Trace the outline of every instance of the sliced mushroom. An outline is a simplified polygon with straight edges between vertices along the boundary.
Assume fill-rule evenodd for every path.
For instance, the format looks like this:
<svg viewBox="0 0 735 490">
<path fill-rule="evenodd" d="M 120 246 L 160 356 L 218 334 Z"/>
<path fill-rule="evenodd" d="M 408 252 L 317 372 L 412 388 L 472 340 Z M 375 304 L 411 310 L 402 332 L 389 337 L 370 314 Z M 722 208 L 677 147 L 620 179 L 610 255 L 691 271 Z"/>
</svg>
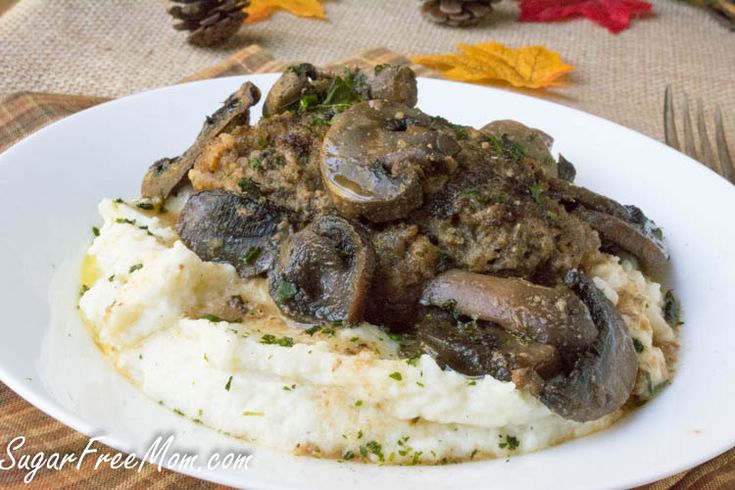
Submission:
<svg viewBox="0 0 735 490">
<path fill-rule="evenodd" d="M 553 138 L 546 133 L 538 129 L 528 127 L 518 121 L 510 120 L 499 120 L 489 123 L 480 129 L 481 132 L 499 137 L 504 137 L 517 145 L 520 151 L 527 157 L 536 163 L 536 166 L 548 177 L 557 177 L 557 168 L 556 163 L 549 150 L 553 144 Z"/>
<path fill-rule="evenodd" d="M 549 183 L 550 193 L 578 217 L 586 222 L 599 233 L 605 247 L 614 250 L 622 249 L 636 256 L 646 271 L 651 271 L 665 264 L 670 258 L 660 230 L 652 220 L 648 219 L 640 209 L 634 206 L 624 206 L 609 198 L 602 196 L 582 187 L 557 179 L 551 179 Z"/>
<path fill-rule="evenodd" d="M 460 322 L 447 312 L 437 308 L 431 308 L 417 325 L 416 336 L 423 351 L 429 354 L 440 364 L 467 375 L 474 376 L 489 374 L 502 381 L 524 380 L 524 384 L 532 384 L 539 388 L 543 377 L 551 377 L 561 369 L 561 361 L 556 347 L 533 342 L 527 342 L 497 326 L 482 321 Z M 536 376 L 528 375 L 532 371 Z"/>
<path fill-rule="evenodd" d="M 263 108 L 263 116 L 270 116 L 296 106 L 302 97 L 308 94 L 312 91 L 312 81 L 317 79 L 320 75 L 315 67 L 308 63 L 303 63 L 298 65 L 294 65 L 288 68 L 274 84 L 266 97 Z"/>
<path fill-rule="evenodd" d="M 385 222 L 404 217 L 412 210 L 420 206 L 423 198 L 421 176 L 436 166 L 443 165 L 444 159 L 459 152 L 460 147 L 448 134 L 431 128 L 431 118 L 417 110 L 398 103 L 381 100 L 373 100 L 356 104 L 335 118 L 323 141 L 321 169 L 323 181 L 338 209 L 347 216 L 354 217 L 360 216 L 372 222 Z"/>
<path fill-rule="evenodd" d="M 338 216 L 323 214 L 299 232 L 288 237 L 282 245 L 276 262 L 269 275 L 269 288 L 271 296 L 284 314 L 292 319 L 303 322 L 327 321 L 353 324 L 361 320 L 369 289 L 375 263 L 374 252 L 364 230 L 358 225 Z"/>
<path fill-rule="evenodd" d="M 275 253 L 273 238 L 276 233 L 288 223 L 288 217 L 285 211 L 242 195 L 221 190 L 202 191 L 191 196 L 186 203 L 178 219 L 177 231 L 183 243 L 203 260 L 208 261 L 226 262 L 234 266 L 241 277 L 252 277 L 263 273 L 270 269 Z"/>
<path fill-rule="evenodd" d="M 580 207 L 572 212 L 578 217 L 588 223 L 600 234 L 600 238 L 607 247 L 613 249 L 623 249 L 636 256 L 645 270 L 652 271 L 664 265 L 668 260 L 665 246 L 657 237 L 645 233 L 642 229 L 635 226 L 614 216 Z"/>
<path fill-rule="evenodd" d="M 636 382 L 638 365 L 637 356 L 629 331 L 617 309 L 594 284 L 591 280 L 576 270 L 570 270 L 565 276 L 565 282 L 581 299 L 588 308 L 599 331 L 599 336 L 584 354 L 578 358 L 571 370 L 566 374 L 559 374 L 546 383 L 539 399 L 549 408 L 565 418 L 582 422 L 597 419 L 619 408 L 628 400 Z"/>
<path fill-rule="evenodd" d="M 376 67 L 374 76 L 369 81 L 371 99 L 380 99 L 387 100 L 404 104 L 410 107 L 414 107 L 417 102 L 417 89 L 416 76 L 413 70 L 407 66 L 389 66 Z"/>
<path fill-rule="evenodd" d="M 588 347 L 598 337 L 598 331 L 586 307 L 568 288 L 561 286 L 551 288 L 537 285 L 518 278 L 504 278 L 462 271 L 454 269 L 439 275 L 426 286 L 422 299 L 422 303 L 443 307 L 451 307 L 455 312 L 477 319 L 494 322 L 508 331 L 543 344 L 553 345 L 569 356 Z"/>
<path fill-rule="evenodd" d="M 234 93 L 228 97 L 223 106 L 210 116 L 207 117 L 203 127 L 192 146 L 182 156 L 172 159 L 165 159 L 157 161 L 150 167 L 143 180 L 141 191 L 142 197 L 165 199 L 178 185 L 184 181 L 188 173 L 201 153 L 206 143 L 221 133 L 231 131 L 234 127 L 249 124 L 249 109 L 260 100 L 260 90 L 250 82 L 246 82 Z"/>
</svg>

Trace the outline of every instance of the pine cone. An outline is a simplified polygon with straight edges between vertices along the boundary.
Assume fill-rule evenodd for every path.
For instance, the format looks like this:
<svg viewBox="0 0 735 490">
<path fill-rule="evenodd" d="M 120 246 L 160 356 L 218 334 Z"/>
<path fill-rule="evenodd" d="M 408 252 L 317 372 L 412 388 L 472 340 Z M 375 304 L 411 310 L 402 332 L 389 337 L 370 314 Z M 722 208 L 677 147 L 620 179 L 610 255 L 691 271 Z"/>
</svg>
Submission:
<svg viewBox="0 0 735 490">
<path fill-rule="evenodd" d="M 247 14 L 244 10 L 249 4 L 249 0 L 170 0 L 174 3 L 169 7 L 168 11 L 176 20 L 173 26 L 176 30 L 184 30 L 191 31 L 187 38 L 190 43 L 201 46 L 213 46 L 226 40 L 238 31 Z"/>
<path fill-rule="evenodd" d="M 492 11 L 492 4 L 500 0 L 429 0 L 424 2 L 422 8 L 422 12 L 427 19 L 438 24 L 444 24 L 455 27 L 463 27 L 477 24 L 480 20 L 489 16 Z"/>
</svg>

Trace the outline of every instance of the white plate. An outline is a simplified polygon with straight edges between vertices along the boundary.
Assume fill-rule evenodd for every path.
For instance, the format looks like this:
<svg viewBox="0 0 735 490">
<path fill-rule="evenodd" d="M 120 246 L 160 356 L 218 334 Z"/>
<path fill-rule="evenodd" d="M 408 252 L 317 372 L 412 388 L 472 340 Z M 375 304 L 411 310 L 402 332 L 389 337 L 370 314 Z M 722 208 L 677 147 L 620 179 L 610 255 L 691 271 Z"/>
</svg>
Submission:
<svg viewBox="0 0 735 490">
<path fill-rule="evenodd" d="M 702 462 L 735 445 L 734 389 L 735 367 L 732 298 L 735 191 L 727 182 L 693 161 L 655 141 L 607 121 L 559 105 L 498 90 L 435 80 L 420 80 L 420 108 L 456 122 L 480 126 L 493 119 L 513 118 L 554 135 L 557 149 L 578 166 L 578 183 L 622 201 L 639 205 L 663 227 L 672 252 L 673 267 L 666 282 L 675 288 L 686 310 L 679 367 L 673 382 L 660 396 L 607 431 L 534 454 L 514 458 L 436 467 L 384 467 L 291 457 L 249 446 L 195 425 L 141 395 L 111 369 L 90 342 L 75 312 L 80 259 L 91 238 L 91 226 L 97 223 L 96 205 L 103 196 L 136 197 L 145 168 L 157 158 L 179 154 L 191 143 L 205 117 L 247 78 L 266 92 L 277 76 L 259 75 L 198 82 L 161 89 L 110 102 L 72 116 L 29 137 L 0 156 L 0 377 L 8 386 L 48 414 L 87 435 L 104 436 L 103 441 L 116 449 L 142 452 L 158 433 L 176 434 L 176 448 L 199 452 L 204 459 L 213 449 L 253 450 L 254 456 L 247 472 L 187 470 L 197 477 L 246 488 L 399 488 L 404 489 L 496 487 L 514 488 L 557 487 L 586 489 L 628 487 L 659 479 Z"/>
</svg>

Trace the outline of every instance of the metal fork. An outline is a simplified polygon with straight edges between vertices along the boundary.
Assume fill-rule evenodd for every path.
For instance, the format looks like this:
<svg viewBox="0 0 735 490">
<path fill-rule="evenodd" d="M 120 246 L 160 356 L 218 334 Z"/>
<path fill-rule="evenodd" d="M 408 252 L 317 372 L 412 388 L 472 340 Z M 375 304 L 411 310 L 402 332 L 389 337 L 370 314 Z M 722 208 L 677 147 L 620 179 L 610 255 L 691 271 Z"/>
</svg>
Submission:
<svg viewBox="0 0 735 490">
<path fill-rule="evenodd" d="M 715 139 L 717 150 L 717 155 L 713 152 L 706 126 L 702 99 L 698 99 L 696 112 L 698 139 L 700 144 L 698 150 L 696 145 L 690 113 L 688 96 L 685 92 L 683 105 L 681 106 L 683 127 L 684 153 L 701 162 L 735 184 L 735 166 L 731 157 L 725 136 L 720 105 L 715 105 Z M 665 89 L 664 112 L 664 127 L 666 144 L 677 150 L 681 151 L 675 120 L 673 94 L 672 88 L 669 84 Z"/>
</svg>

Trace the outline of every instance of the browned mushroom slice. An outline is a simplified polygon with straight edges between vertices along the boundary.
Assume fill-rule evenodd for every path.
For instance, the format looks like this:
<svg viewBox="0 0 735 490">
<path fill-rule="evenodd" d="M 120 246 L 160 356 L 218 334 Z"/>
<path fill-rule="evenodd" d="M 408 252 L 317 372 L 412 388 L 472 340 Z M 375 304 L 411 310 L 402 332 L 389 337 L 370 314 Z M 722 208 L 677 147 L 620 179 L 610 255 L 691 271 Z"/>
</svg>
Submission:
<svg viewBox="0 0 735 490">
<path fill-rule="evenodd" d="M 220 190 L 198 192 L 191 196 L 186 203 L 179 217 L 177 231 L 183 243 L 203 260 L 229 263 L 236 268 L 240 276 L 247 277 L 256 276 L 270 269 L 274 256 L 273 236 L 287 223 L 287 215 L 285 211 L 242 195 Z"/>
<path fill-rule="evenodd" d="M 500 138 L 506 138 L 511 142 L 515 144 L 518 151 L 523 153 L 524 156 L 529 158 L 535 163 L 537 168 L 543 172 L 547 177 L 557 177 L 557 168 L 556 163 L 549 150 L 553 144 L 553 138 L 546 133 L 538 129 L 531 128 L 515 120 L 498 120 L 481 127 L 480 132 Z"/>
<path fill-rule="evenodd" d="M 451 307 L 455 312 L 474 318 L 493 322 L 509 331 L 543 344 L 553 345 L 569 355 L 586 348 L 597 338 L 598 332 L 586 307 L 568 288 L 561 286 L 551 288 L 537 285 L 518 278 L 504 278 L 456 270 L 450 270 L 438 276 L 425 287 L 422 303 L 443 307 Z"/>
<path fill-rule="evenodd" d="M 307 63 L 303 63 L 298 65 L 294 65 L 288 68 L 274 84 L 266 97 L 263 108 L 263 116 L 269 116 L 282 112 L 290 108 L 297 108 L 297 105 L 302 97 L 312 92 L 312 81 L 317 79 L 320 75 L 316 68 L 312 65 Z"/>
<path fill-rule="evenodd" d="M 201 153 L 205 144 L 220 133 L 230 131 L 233 127 L 249 124 L 249 109 L 260 100 L 260 90 L 250 82 L 246 82 L 234 93 L 228 97 L 223 106 L 210 116 L 207 117 L 203 127 L 192 146 L 178 158 L 159 160 L 150 167 L 143 180 L 141 191 L 142 197 L 164 199 L 183 181 Z"/>
<path fill-rule="evenodd" d="M 595 193 L 585 188 L 552 178 L 549 182 L 549 192 L 574 214 L 586 222 L 600 234 L 604 246 L 613 251 L 622 249 L 636 256 L 645 270 L 651 271 L 665 264 L 670 259 L 660 228 L 638 208 L 634 206 L 624 206 L 613 200 Z"/>
<path fill-rule="evenodd" d="M 577 216 L 591 225 L 599 234 L 604 244 L 609 248 L 615 249 L 620 248 L 636 256 L 645 270 L 652 271 L 668 262 L 668 255 L 662 242 L 654 236 L 646 236 L 642 230 L 633 225 L 614 216 L 587 209 L 583 207 L 579 207 L 572 212 Z"/>
<path fill-rule="evenodd" d="M 445 133 L 431 129 L 431 118 L 417 110 L 398 103 L 381 100 L 373 100 L 356 104 L 335 118 L 323 141 L 321 169 L 323 181 L 338 209 L 347 216 L 354 217 L 360 216 L 372 222 L 384 222 L 401 218 L 421 205 L 423 197 L 420 175 L 431 170 L 435 166 L 443 165 L 445 157 L 455 155 L 461 148 Z"/>
<path fill-rule="evenodd" d="M 437 308 L 430 308 L 416 327 L 416 337 L 423 351 L 429 354 L 440 364 L 467 375 L 474 376 L 489 374 L 502 381 L 521 381 L 525 388 L 535 391 L 541 388 L 542 379 L 557 374 L 561 368 L 561 361 L 556 348 L 550 345 L 524 341 L 501 328 L 490 323 L 479 321 L 461 322 L 447 312 Z"/>
<path fill-rule="evenodd" d="M 374 253 L 363 229 L 358 225 L 338 216 L 321 216 L 302 230 L 288 237 L 282 245 L 277 260 L 269 274 L 269 289 L 272 297 L 282 312 L 288 317 L 301 322 L 330 321 L 352 324 L 361 320 L 374 268 Z"/>
<path fill-rule="evenodd" d="M 393 66 L 389 65 L 376 67 L 374 76 L 368 82 L 370 89 L 370 97 L 373 99 L 382 99 L 401 103 L 413 108 L 417 102 L 417 86 L 415 73 L 408 66 Z"/>
<path fill-rule="evenodd" d="M 636 381 L 638 365 L 636 352 L 628 329 L 616 308 L 590 280 L 577 270 L 570 270 L 565 277 L 566 284 L 574 290 L 588 308 L 599 331 L 599 336 L 586 352 L 580 356 L 567 374 L 559 374 L 546 383 L 540 396 L 541 401 L 552 410 L 565 418 L 582 422 L 597 419 L 619 408 L 628 400 Z"/>
</svg>

